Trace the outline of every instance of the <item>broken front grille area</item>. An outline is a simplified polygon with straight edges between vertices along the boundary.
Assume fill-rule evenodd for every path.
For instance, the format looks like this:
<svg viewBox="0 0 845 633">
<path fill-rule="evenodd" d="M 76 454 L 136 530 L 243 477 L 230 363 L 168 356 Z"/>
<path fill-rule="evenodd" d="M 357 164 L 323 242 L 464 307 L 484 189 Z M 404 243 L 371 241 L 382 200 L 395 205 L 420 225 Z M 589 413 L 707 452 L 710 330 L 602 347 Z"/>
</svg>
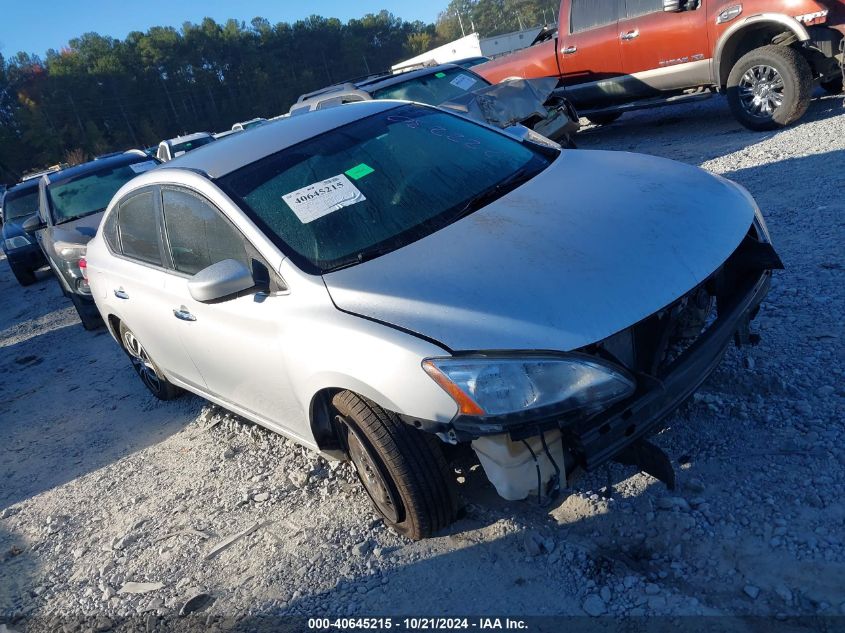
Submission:
<svg viewBox="0 0 845 633">
<path fill-rule="evenodd" d="M 627 329 L 578 351 L 600 357 L 623 366 L 635 375 L 660 380 L 672 371 L 672 367 L 700 337 L 704 335 L 720 316 L 732 307 L 763 270 L 783 267 L 770 244 L 764 241 L 756 225 L 752 225 L 743 241 L 725 263 L 703 282 L 674 302 Z"/>
<path fill-rule="evenodd" d="M 670 306 L 630 328 L 630 369 L 637 379 L 637 391 L 630 398 L 591 418 L 560 427 L 577 454 L 579 465 L 588 471 L 611 459 L 627 446 L 653 432 L 660 421 L 692 394 L 717 366 L 731 341 L 739 343 L 749 339 L 748 328 L 768 290 L 772 270 L 784 267 L 762 230 L 753 227 L 727 262 L 704 282 Z M 591 347 L 596 354 L 606 356 L 614 346 L 619 347 L 619 340 L 614 336 Z M 714 305 L 703 319 L 699 310 L 702 289 Z M 649 349 L 648 344 L 661 343 L 666 338 L 670 344 Z M 696 332 L 699 322 L 702 326 L 697 336 L 678 336 Z"/>
</svg>

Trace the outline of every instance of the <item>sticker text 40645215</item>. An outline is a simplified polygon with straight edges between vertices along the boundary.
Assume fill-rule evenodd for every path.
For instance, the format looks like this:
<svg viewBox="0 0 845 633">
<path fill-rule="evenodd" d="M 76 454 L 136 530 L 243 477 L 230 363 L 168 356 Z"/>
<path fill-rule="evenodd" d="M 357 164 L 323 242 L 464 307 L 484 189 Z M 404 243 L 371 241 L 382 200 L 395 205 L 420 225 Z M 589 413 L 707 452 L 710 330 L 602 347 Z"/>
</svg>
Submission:
<svg viewBox="0 0 845 633">
<path fill-rule="evenodd" d="M 364 195 L 343 173 L 299 189 L 282 196 L 283 200 L 303 224 L 312 222 L 342 208 L 366 200 Z"/>
</svg>

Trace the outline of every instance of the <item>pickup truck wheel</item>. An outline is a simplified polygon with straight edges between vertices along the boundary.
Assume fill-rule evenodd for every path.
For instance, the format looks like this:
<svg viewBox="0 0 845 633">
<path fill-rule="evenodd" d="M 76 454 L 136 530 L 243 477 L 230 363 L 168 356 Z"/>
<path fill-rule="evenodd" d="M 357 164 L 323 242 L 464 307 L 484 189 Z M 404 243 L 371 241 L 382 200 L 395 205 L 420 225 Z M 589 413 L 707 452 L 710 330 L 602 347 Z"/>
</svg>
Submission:
<svg viewBox="0 0 845 633">
<path fill-rule="evenodd" d="M 457 494 L 438 440 L 433 436 L 417 430 L 403 423 L 397 415 L 382 408 L 376 404 L 349 391 L 342 391 L 333 398 L 333 405 L 340 415 L 345 430 L 349 456 L 365 489 L 377 510 L 387 524 L 403 535 L 415 540 L 425 538 L 448 526 L 455 520 L 458 510 Z"/>
<path fill-rule="evenodd" d="M 623 115 L 620 111 L 616 113 L 598 114 L 586 116 L 589 121 L 595 125 L 608 125 L 616 121 Z"/>
<path fill-rule="evenodd" d="M 140 342 L 125 324 L 121 322 L 119 327 L 120 341 L 124 350 L 129 357 L 133 367 L 143 383 L 154 396 L 161 400 L 171 400 L 177 398 L 183 393 L 182 389 L 170 383 L 150 357 Z"/>
<path fill-rule="evenodd" d="M 843 77 L 838 77 L 828 81 L 824 81 L 820 84 L 823 89 L 829 94 L 834 95 L 838 95 L 842 93 L 843 89 Z"/>
<path fill-rule="evenodd" d="M 28 286 L 36 282 L 36 277 L 34 271 L 24 267 L 18 267 L 10 264 L 10 267 L 15 278 L 21 286 Z"/>
<path fill-rule="evenodd" d="M 751 130 L 760 131 L 776 129 L 790 124 L 801 118 L 809 106 L 813 85 L 812 71 L 805 58 L 798 52 L 787 46 L 768 45 L 751 51 L 739 59 L 730 72 L 727 83 L 727 94 L 730 107 L 737 120 Z"/>
</svg>

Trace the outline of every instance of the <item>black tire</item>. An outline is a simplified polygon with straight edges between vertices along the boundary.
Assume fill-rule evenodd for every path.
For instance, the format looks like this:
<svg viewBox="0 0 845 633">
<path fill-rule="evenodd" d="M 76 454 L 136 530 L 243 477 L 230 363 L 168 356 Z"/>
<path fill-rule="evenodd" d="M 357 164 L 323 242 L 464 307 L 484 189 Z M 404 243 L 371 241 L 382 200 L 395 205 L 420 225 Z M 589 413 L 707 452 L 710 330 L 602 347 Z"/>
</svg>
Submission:
<svg viewBox="0 0 845 633">
<path fill-rule="evenodd" d="M 68 294 L 75 308 L 85 330 L 92 331 L 103 327 L 104 323 L 98 312 L 96 312 L 96 308 L 85 302 L 75 294 Z"/>
<path fill-rule="evenodd" d="M 456 518 L 459 509 L 455 483 L 452 478 L 437 438 L 405 424 L 394 413 L 384 410 L 376 404 L 349 391 L 342 391 L 333 398 L 333 404 L 343 420 L 346 428 L 348 451 L 362 484 L 386 523 L 400 533 L 414 540 L 426 538 L 450 525 Z"/>
<path fill-rule="evenodd" d="M 119 330 L 121 346 L 129 357 L 133 367 L 143 383 L 154 396 L 161 400 L 172 400 L 183 394 L 183 390 L 169 382 L 159 368 L 149 356 L 141 344 L 131 331 L 124 323 L 120 321 Z"/>
<path fill-rule="evenodd" d="M 843 79 L 841 76 L 830 80 L 821 82 L 821 86 L 828 94 L 833 95 L 840 95 L 843 91 Z"/>
<path fill-rule="evenodd" d="M 813 88 L 813 78 L 812 71 L 807 61 L 798 51 L 786 46 L 769 45 L 754 49 L 739 59 L 732 68 L 727 81 L 727 94 L 729 105 L 736 119 L 744 126 L 755 131 L 773 130 L 789 125 L 802 117 L 809 107 Z"/>
<path fill-rule="evenodd" d="M 15 266 L 10 264 L 10 267 L 15 278 L 21 286 L 29 286 L 37 281 L 34 271 L 27 268 Z"/>
<path fill-rule="evenodd" d="M 608 125 L 616 121 L 623 115 L 620 111 L 615 113 L 597 114 L 586 116 L 587 120 L 588 120 L 595 125 Z"/>
</svg>

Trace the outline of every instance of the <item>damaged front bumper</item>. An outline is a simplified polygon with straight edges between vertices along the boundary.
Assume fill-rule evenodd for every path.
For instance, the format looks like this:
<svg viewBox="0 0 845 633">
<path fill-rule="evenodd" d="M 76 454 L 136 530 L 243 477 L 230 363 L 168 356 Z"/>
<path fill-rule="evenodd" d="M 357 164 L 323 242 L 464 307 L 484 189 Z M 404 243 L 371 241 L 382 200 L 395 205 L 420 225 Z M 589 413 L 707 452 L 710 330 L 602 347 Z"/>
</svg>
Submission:
<svg viewBox="0 0 845 633">
<path fill-rule="evenodd" d="M 707 280 L 672 305 L 617 335 L 579 352 L 599 355 L 624 367 L 636 377 L 637 387 L 633 395 L 598 414 L 572 419 L 552 410 L 539 410 L 495 417 L 458 415 L 447 425 L 431 425 L 427 428 L 454 442 L 471 441 L 492 481 L 502 495 L 509 499 L 524 498 L 529 490 L 541 491 L 562 475 L 569 481 L 580 472 L 594 470 L 611 460 L 637 466 L 673 487 L 674 475 L 668 457 L 644 439 L 658 430 L 661 421 L 694 393 L 716 368 L 732 341 L 738 345 L 755 341 L 749 327 L 769 289 L 773 269 L 782 268 L 780 260 L 768 241 L 764 227 L 755 226 L 730 259 Z M 676 331 L 686 309 L 695 300 L 700 301 L 703 294 L 709 307 L 703 311 L 712 315 L 683 348 L 670 354 L 668 331 Z M 627 358 L 611 340 L 625 335 L 634 354 Z M 530 475 L 533 484 L 512 485 L 519 477 L 525 483 Z M 545 440 L 561 448 L 552 450 L 545 446 Z M 415 426 L 427 427 L 415 420 Z"/>
<path fill-rule="evenodd" d="M 619 404 L 595 419 L 573 428 L 567 434 L 573 442 L 572 446 L 579 457 L 579 465 L 586 470 L 592 470 L 612 459 L 630 445 L 654 431 L 659 423 L 697 390 L 718 365 L 730 344 L 738 340 L 747 340 L 750 322 L 756 314 L 770 287 L 771 271 L 764 271 L 748 285 L 735 304 L 725 311 L 671 366 L 661 379 L 641 377 L 646 383 L 631 400 Z"/>
</svg>

